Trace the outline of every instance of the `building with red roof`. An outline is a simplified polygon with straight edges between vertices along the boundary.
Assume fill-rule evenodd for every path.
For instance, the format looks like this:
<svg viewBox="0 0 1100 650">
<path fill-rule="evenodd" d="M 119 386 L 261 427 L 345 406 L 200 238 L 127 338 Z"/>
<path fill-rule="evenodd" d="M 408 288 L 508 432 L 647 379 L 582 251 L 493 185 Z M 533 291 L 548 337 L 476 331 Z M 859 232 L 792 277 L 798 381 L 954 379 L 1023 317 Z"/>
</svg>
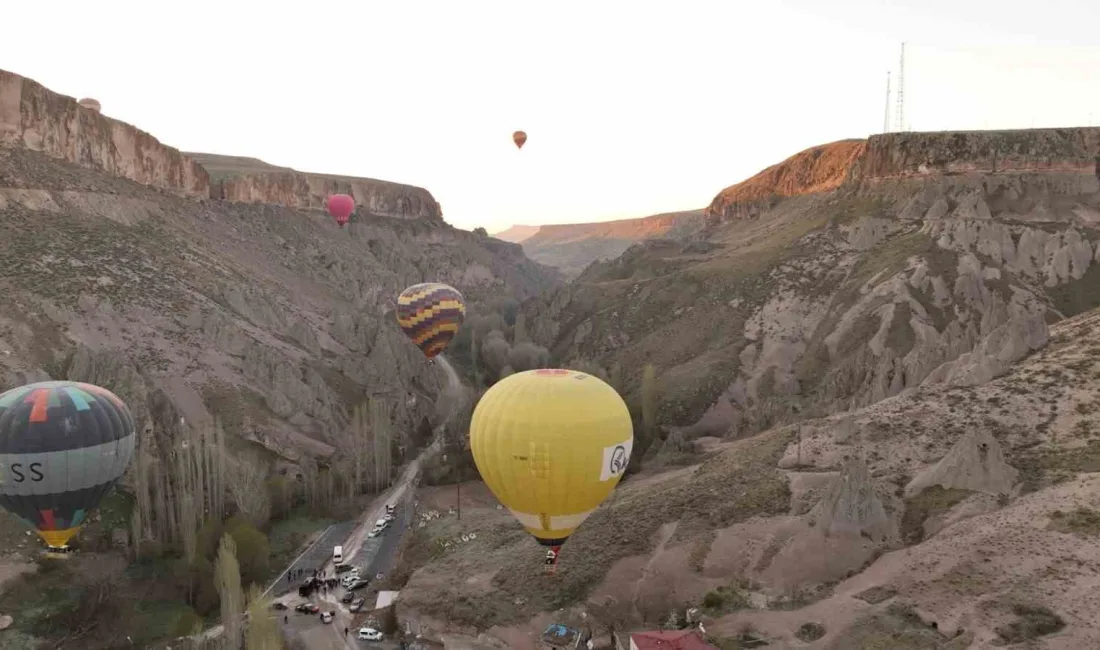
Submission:
<svg viewBox="0 0 1100 650">
<path fill-rule="evenodd" d="M 686 630 L 664 631 L 650 631 L 630 634 L 630 650 L 719 650 L 705 641 L 703 636 L 698 630 L 690 629 Z"/>
</svg>

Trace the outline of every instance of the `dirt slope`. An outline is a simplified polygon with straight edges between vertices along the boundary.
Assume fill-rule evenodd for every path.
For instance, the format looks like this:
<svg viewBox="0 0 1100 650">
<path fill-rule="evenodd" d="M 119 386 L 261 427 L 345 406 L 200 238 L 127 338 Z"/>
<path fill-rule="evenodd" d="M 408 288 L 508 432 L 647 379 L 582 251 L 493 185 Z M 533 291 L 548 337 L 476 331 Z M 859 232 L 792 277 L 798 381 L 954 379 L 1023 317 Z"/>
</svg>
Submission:
<svg viewBox="0 0 1100 650">
<path fill-rule="evenodd" d="M 430 562 L 414 573 L 402 596 L 410 614 L 431 634 L 488 632 L 517 649 L 532 648 L 531 636 L 550 620 L 581 622 L 580 610 L 628 628 L 654 627 L 684 603 L 702 608 L 709 635 L 732 639 L 750 628 L 777 648 L 990 648 L 1035 637 L 1031 647 L 1075 649 L 1100 644 L 1099 608 L 1100 560 L 1095 539 L 1100 533 L 1100 427 L 1097 423 L 1100 311 L 1093 311 L 1053 326 L 1050 344 L 995 379 L 972 387 L 935 385 L 846 414 L 784 427 L 734 442 L 696 441 L 706 459 L 681 469 L 649 470 L 630 478 L 568 544 L 558 578 L 542 577 L 538 549 L 478 485 L 464 485 L 462 522 L 449 515 L 426 519 L 415 534 Z M 1008 492 L 931 488 L 905 496 L 912 478 L 932 471 L 972 437 L 992 441 L 1017 473 Z M 436 489 L 422 495 L 427 512 L 454 504 L 455 490 Z M 822 624 L 826 634 L 810 644 L 795 635 L 806 622 Z M 979 478 L 983 470 L 976 461 L 968 470 Z M 854 545 L 867 544 L 867 552 L 853 553 Z"/>
</svg>

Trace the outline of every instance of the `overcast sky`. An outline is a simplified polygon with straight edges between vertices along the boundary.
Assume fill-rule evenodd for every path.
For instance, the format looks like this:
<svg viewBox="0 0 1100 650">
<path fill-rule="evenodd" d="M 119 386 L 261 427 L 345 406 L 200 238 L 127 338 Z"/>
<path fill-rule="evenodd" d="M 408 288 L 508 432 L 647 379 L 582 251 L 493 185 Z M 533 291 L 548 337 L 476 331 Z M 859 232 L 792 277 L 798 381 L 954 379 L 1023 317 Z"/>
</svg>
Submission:
<svg viewBox="0 0 1100 650">
<path fill-rule="evenodd" d="M 913 130 L 1020 128 L 1100 124 L 1100 1 L 875 0 L 687 0 L 645 2 L 618 0 L 318 0 L 286 3 L 248 0 L 169 2 L 10 0 L 3 8 L 0 67 L 27 76 L 62 94 L 99 98 L 105 114 L 136 125 L 179 149 L 256 157 L 302 170 L 364 176 L 425 186 L 441 202 L 447 221 L 464 228 L 606 220 L 703 207 L 723 188 L 811 145 L 882 131 L 887 69 L 896 72 L 900 41 L 908 41 L 905 116 Z M 510 143 L 513 129 L 526 129 L 530 138 L 521 152 Z"/>
</svg>

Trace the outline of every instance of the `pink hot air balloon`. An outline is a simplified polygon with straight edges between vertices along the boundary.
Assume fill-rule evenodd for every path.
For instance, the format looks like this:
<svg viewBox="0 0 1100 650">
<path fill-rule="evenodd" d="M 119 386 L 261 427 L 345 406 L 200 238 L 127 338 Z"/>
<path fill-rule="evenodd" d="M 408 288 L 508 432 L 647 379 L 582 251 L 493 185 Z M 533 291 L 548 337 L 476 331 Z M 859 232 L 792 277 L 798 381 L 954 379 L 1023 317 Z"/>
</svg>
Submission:
<svg viewBox="0 0 1100 650">
<path fill-rule="evenodd" d="M 329 197 L 327 203 L 327 209 L 341 228 L 348 222 L 349 218 L 355 207 L 355 201 L 351 196 L 344 194 L 336 194 Z"/>
</svg>

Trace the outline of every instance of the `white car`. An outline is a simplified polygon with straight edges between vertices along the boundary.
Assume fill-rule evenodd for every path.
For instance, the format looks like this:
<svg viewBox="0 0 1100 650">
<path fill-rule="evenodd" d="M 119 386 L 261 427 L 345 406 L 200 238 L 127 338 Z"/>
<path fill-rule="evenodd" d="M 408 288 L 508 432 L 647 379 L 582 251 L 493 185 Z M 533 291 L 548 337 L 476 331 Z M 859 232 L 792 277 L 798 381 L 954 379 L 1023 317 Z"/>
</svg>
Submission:
<svg viewBox="0 0 1100 650">
<path fill-rule="evenodd" d="M 331 611 L 325 611 L 327 612 L 322 612 L 320 616 L 322 623 L 328 624 L 333 621 L 335 612 Z"/>
<path fill-rule="evenodd" d="M 360 579 L 358 573 L 354 573 L 346 577 L 341 580 L 341 585 L 346 588 L 358 581 Z"/>
<path fill-rule="evenodd" d="M 373 628 L 367 627 L 363 627 L 358 630 L 358 639 L 370 641 L 380 641 L 384 638 L 381 632 Z"/>
</svg>

